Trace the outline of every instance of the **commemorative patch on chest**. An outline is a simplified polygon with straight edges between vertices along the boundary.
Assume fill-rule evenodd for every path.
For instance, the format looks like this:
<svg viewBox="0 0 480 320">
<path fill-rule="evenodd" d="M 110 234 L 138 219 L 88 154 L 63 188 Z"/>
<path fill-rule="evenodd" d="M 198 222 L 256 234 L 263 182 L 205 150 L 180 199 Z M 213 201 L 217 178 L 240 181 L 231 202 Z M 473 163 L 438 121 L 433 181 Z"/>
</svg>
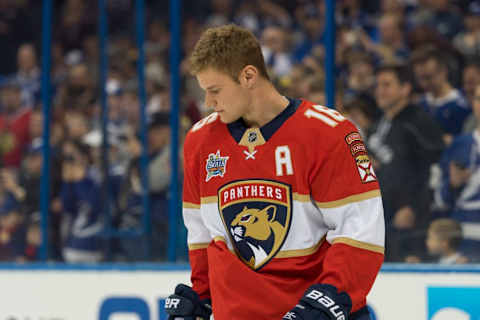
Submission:
<svg viewBox="0 0 480 320">
<path fill-rule="evenodd" d="M 221 187 L 218 191 L 219 209 L 222 220 L 238 257 L 253 270 L 258 270 L 271 260 L 278 252 L 282 246 L 288 234 L 291 222 L 292 212 L 292 195 L 290 186 L 280 182 L 265 180 L 244 180 L 230 183 Z"/>
<path fill-rule="evenodd" d="M 207 182 L 212 178 L 217 176 L 224 177 L 224 176 L 226 172 L 227 162 L 229 158 L 228 156 L 221 157 L 219 149 L 215 154 L 211 152 L 206 160 L 206 171 L 207 173 L 205 181 Z"/>
<path fill-rule="evenodd" d="M 367 150 L 359 133 L 357 132 L 352 132 L 345 137 L 345 141 L 349 147 L 351 154 L 355 161 L 362 183 L 366 183 L 371 182 L 377 180 L 372 164 L 368 155 Z"/>
</svg>

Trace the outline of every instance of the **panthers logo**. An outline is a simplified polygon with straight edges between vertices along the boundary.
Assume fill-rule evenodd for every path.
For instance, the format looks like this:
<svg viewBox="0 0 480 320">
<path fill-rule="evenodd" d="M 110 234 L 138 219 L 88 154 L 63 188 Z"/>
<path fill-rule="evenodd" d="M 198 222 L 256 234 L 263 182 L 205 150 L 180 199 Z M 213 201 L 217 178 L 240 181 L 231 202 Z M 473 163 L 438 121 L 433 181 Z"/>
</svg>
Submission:
<svg viewBox="0 0 480 320">
<path fill-rule="evenodd" d="M 229 237 L 239 258 L 252 269 L 257 270 L 263 266 L 278 253 L 288 233 L 291 219 L 291 193 L 290 186 L 276 182 L 261 180 L 247 180 L 249 181 L 233 182 L 219 189 L 219 206 L 222 219 Z"/>
</svg>

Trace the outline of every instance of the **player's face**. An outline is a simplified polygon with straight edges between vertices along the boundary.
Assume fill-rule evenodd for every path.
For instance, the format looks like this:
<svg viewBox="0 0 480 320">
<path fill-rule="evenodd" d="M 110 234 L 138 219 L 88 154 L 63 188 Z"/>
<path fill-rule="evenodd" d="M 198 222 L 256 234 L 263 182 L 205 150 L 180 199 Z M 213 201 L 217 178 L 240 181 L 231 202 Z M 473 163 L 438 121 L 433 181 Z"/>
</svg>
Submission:
<svg viewBox="0 0 480 320">
<path fill-rule="evenodd" d="M 216 112 L 217 112 L 222 122 L 229 123 L 236 121 L 246 113 L 249 103 L 249 92 L 240 83 L 236 82 L 227 74 L 216 70 L 212 68 L 209 68 L 200 72 L 196 76 L 200 86 L 205 92 L 205 100 L 206 106 L 212 108 Z"/>
</svg>

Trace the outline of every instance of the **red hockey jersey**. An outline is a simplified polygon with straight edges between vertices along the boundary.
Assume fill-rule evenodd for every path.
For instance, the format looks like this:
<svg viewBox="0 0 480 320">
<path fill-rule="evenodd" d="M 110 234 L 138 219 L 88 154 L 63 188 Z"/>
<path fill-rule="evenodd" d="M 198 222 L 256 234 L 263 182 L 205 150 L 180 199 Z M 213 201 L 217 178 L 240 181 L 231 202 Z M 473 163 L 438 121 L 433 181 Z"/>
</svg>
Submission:
<svg viewBox="0 0 480 320">
<path fill-rule="evenodd" d="M 279 319 L 295 305 L 308 287 L 316 282 L 334 285 L 338 290 L 347 292 L 352 299 L 354 312 L 365 306 L 367 295 L 383 261 L 384 235 L 383 208 L 378 184 L 361 137 L 354 125 L 335 110 L 300 100 L 292 100 L 288 107 L 277 117 L 261 128 L 246 128 L 242 120 L 226 125 L 214 113 L 194 125 L 186 137 L 184 152 L 185 173 L 183 203 L 183 214 L 188 233 L 189 256 L 192 270 L 191 279 L 195 291 L 203 298 L 211 298 L 215 320 L 266 320 Z"/>
</svg>

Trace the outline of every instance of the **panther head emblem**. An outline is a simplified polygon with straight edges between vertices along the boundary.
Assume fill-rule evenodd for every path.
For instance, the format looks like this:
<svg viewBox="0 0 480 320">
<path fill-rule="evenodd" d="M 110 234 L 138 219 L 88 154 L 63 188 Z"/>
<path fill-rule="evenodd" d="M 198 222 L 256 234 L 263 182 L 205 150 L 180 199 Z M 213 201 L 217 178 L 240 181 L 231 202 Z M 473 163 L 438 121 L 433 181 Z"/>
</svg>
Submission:
<svg viewBox="0 0 480 320">
<path fill-rule="evenodd" d="M 246 243 L 253 253 L 253 255 L 247 263 L 250 267 L 255 268 L 267 258 L 270 252 L 276 252 L 282 244 L 282 236 L 285 232 L 285 227 L 275 220 L 277 209 L 276 205 L 269 205 L 262 209 L 244 207 L 242 211 L 235 216 L 230 225 L 230 230 L 233 240 L 238 243 L 242 242 Z"/>
</svg>

